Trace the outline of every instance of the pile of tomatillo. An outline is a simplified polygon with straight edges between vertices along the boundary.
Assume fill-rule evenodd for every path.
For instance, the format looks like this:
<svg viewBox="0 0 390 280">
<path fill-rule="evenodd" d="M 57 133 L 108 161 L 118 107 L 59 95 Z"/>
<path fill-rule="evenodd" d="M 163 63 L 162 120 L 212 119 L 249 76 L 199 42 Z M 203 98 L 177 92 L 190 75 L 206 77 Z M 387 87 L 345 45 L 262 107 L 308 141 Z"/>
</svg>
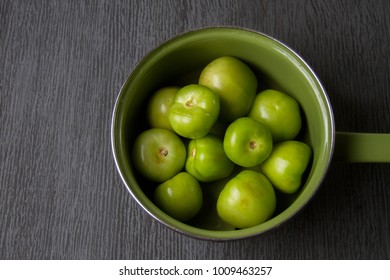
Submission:
<svg viewBox="0 0 390 280">
<path fill-rule="evenodd" d="M 302 184 L 302 177 L 309 164 L 312 154 L 311 148 L 305 143 L 296 139 L 302 126 L 301 108 L 296 100 L 287 94 L 276 89 L 268 89 L 257 92 L 258 82 L 255 74 L 249 66 L 235 57 L 223 56 L 212 61 L 201 70 L 198 82 L 181 87 L 174 86 L 161 88 L 154 93 L 148 101 L 147 110 L 148 127 L 137 136 L 132 147 L 132 162 L 137 171 L 146 179 L 156 183 L 153 198 L 155 204 L 168 215 L 180 221 L 187 221 L 195 217 L 202 208 L 204 197 L 202 188 L 210 184 L 223 182 L 223 186 L 215 202 L 215 208 L 220 218 L 234 228 L 245 228 L 261 224 L 272 217 L 276 208 L 277 200 L 275 192 L 290 194 L 297 192 Z"/>
</svg>

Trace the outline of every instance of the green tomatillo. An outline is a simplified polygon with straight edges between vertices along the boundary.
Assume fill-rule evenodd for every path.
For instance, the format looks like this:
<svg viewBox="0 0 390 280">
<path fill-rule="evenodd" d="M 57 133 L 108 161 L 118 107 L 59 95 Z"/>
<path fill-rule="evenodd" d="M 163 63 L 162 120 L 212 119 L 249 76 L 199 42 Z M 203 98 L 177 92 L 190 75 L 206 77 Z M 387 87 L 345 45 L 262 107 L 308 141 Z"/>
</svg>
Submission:
<svg viewBox="0 0 390 280">
<path fill-rule="evenodd" d="M 271 133 L 268 127 L 261 123 L 249 117 L 242 117 L 231 123 L 226 130 L 223 142 L 224 150 L 229 159 L 235 163 L 243 167 L 253 167 L 263 162 L 270 154 L 273 147 L 273 143 Z"/>
<path fill-rule="evenodd" d="M 263 91 L 256 95 L 256 96 L 248 116 L 267 125 L 270 128 L 274 142 L 277 142 L 294 139 L 298 134 L 301 128 L 302 120 L 299 106 L 296 100 L 290 96 L 282 92 L 271 89 Z"/>
<path fill-rule="evenodd" d="M 307 168 L 312 154 L 311 148 L 305 143 L 299 141 L 292 140 L 281 142 L 275 145 L 271 154 L 267 160 L 262 163 L 261 168 L 264 174 L 271 182 L 276 189 L 283 193 L 291 194 L 297 192 L 302 182 L 302 176 Z"/>
<path fill-rule="evenodd" d="M 167 214 L 180 221 L 186 221 L 194 217 L 201 209 L 203 200 L 202 190 L 197 180 L 191 175 L 185 172 L 180 172 L 172 178 L 158 185 L 154 193 L 154 200 L 157 206 Z"/>
<path fill-rule="evenodd" d="M 142 132 L 135 140 L 132 151 L 132 160 L 136 170 L 146 178 L 155 182 L 162 182 L 171 178 L 182 170 L 184 166 L 186 158 L 186 149 L 184 144 L 180 138 L 173 132 L 169 130 L 158 128 L 153 128 Z"/>
<path fill-rule="evenodd" d="M 257 88 L 257 79 L 253 71 L 244 62 L 234 57 L 228 56 L 224 56 L 216 59 L 209 63 L 202 71 L 199 78 L 199 84 L 209 87 L 219 95 L 221 104 L 221 119 L 227 122 L 230 122 L 238 118 L 246 115 L 250 109 L 256 94 Z"/>
<path fill-rule="evenodd" d="M 221 192 L 217 201 L 217 211 L 222 220 L 237 228 L 246 228 L 258 225 L 266 221 L 271 218 L 276 208 L 276 196 L 273 187 L 267 178 L 262 174 L 256 171 L 249 170 L 242 171 L 227 183 Z"/>
<path fill-rule="evenodd" d="M 220 103 L 218 95 L 208 88 L 204 86 L 195 84 L 191 84 L 180 89 L 176 94 L 174 102 L 169 110 L 168 115 L 169 121 L 174 131 L 181 136 L 192 139 L 200 138 L 206 135 L 210 130 L 212 128 L 218 117 L 220 109 Z"/>
<path fill-rule="evenodd" d="M 216 136 L 211 134 L 206 135 L 206 136 L 196 139 L 190 141 L 187 148 L 187 157 L 184 169 L 200 181 L 205 182 L 209 182 L 225 178 L 231 174 L 235 166 L 225 154 L 222 140 Z"/>
<path fill-rule="evenodd" d="M 168 129 L 173 131 L 168 118 L 168 112 L 173 103 L 176 94 L 180 88 L 175 86 L 171 86 L 169 87 L 165 87 L 158 90 L 154 93 L 148 103 L 147 108 L 147 117 L 149 125 L 153 128 L 161 128 Z"/>
</svg>

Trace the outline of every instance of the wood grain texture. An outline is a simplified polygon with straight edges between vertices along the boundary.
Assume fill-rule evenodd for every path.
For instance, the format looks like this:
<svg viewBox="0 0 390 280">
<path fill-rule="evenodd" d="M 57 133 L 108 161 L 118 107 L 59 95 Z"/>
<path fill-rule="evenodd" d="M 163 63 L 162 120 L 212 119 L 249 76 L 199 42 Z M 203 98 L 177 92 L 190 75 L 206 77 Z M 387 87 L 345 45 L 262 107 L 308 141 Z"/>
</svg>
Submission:
<svg viewBox="0 0 390 280">
<path fill-rule="evenodd" d="M 115 169 L 110 146 L 110 125 L 113 106 L 120 87 L 131 70 L 144 55 L 165 40 L 189 30 L 209 26 L 237 26 L 261 31 L 281 40 L 294 49 L 314 68 L 328 92 L 339 130 L 390 133 L 390 5 L 388 1 L 319 1 L 292 1 L 286 0 L 270 1 L 206 0 L 150 1 L 0 1 L 0 255 L 0 259 L 390 259 L 390 164 L 359 164 L 333 163 L 322 187 L 311 203 L 296 218 L 278 229 L 258 237 L 239 241 L 218 243 L 195 240 L 177 233 L 154 221 L 139 207 L 126 191 Z"/>
</svg>

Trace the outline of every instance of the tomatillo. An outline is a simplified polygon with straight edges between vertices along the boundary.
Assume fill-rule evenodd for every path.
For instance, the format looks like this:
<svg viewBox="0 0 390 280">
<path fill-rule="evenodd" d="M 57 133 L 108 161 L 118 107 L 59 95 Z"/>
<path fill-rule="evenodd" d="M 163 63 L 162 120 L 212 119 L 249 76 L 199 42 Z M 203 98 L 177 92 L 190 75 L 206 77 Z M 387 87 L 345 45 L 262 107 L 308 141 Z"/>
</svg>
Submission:
<svg viewBox="0 0 390 280">
<path fill-rule="evenodd" d="M 254 101 L 248 116 L 267 125 L 270 128 L 274 142 L 277 142 L 294 139 L 298 134 L 301 128 L 302 122 L 301 117 L 300 108 L 296 100 L 290 96 L 280 91 L 269 89 L 257 94 Z"/>
<path fill-rule="evenodd" d="M 195 84 L 191 84 L 182 88 L 177 92 L 173 103 L 168 113 L 169 121 L 174 131 L 181 136 L 192 139 L 203 137 L 210 131 L 217 119 L 220 111 L 220 103 L 218 95 L 208 88 L 204 86 Z"/>
<path fill-rule="evenodd" d="M 222 220 L 237 228 L 246 228 L 258 225 L 266 221 L 271 218 L 276 208 L 276 195 L 273 187 L 267 178 L 262 174 L 253 170 L 243 170 L 227 183 L 220 194 L 217 203 L 217 211 Z"/>
<path fill-rule="evenodd" d="M 191 175 L 185 172 L 180 172 L 172 178 L 157 186 L 154 195 L 154 200 L 157 206 L 167 214 L 180 221 L 186 221 L 194 217 L 201 209 L 203 200 L 202 190 L 197 180 Z"/>
<path fill-rule="evenodd" d="M 163 128 L 168 129 L 173 131 L 168 118 L 168 112 L 173 103 L 176 94 L 180 88 L 175 86 L 171 86 L 169 87 L 165 87 L 158 90 L 154 93 L 148 103 L 147 108 L 147 117 L 150 127 L 155 128 Z"/>
<path fill-rule="evenodd" d="M 235 165 L 226 155 L 224 151 L 222 139 L 221 139 L 214 135 L 208 134 L 206 136 L 196 139 L 190 141 L 187 149 L 187 157 L 185 165 L 185 170 L 191 174 L 200 181 L 205 182 L 209 182 L 225 178 L 229 176 L 233 170 Z"/>
<path fill-rule="evenodd" d="M 132 151 L 132 157 L 133 163 L 138 172 L 146 178 L 152 181 L 161 182 L 171 178 L 182 170 L 184 166 L 186 158 L 186 149 L 184 144 L 180 138 L 173 132 L 169 130 L 158 128 L 153 128 L 142 132 L 135 140 Z"/>
<path fill-rule="evenodd" d="M 262 163 L 261 168 L 264 174 L 271 182 L 276 189 L 283 193 L 291 194 L 297 192 L 302 182 L 302 176 L 307 168 L 312 154 L 311 148 L 305 143 L 298 141 L 292 140 L 290 141 L 286 141 L 276 144 L 269 158 Z"/>
<path fill-rule="evenodd" d="M 216 59 L 209 63 L 202 71 L 199 78 L 199 84 L 209 87 L 219 95 L 221 104 L 221 111 L 220 116 L 224 121 L 229 122 L 246 115 L 249 111 L 255 97 L 257 89 L 257 79 L 253 71 L 243 62 L 235 57 L 228 56 L 224 56 Z"/>
<path fill-rule="evenodd" d="M 223 142 L 224 150 L 229 159 L 233 162 L 243 167 L 253 167 L 263 162 L 272 152 L 273 144 L 271 133 L 268 127 L 261 123 L 249 117 L 242 117 L 231 123 L 226 130 Z"/>
</svg>

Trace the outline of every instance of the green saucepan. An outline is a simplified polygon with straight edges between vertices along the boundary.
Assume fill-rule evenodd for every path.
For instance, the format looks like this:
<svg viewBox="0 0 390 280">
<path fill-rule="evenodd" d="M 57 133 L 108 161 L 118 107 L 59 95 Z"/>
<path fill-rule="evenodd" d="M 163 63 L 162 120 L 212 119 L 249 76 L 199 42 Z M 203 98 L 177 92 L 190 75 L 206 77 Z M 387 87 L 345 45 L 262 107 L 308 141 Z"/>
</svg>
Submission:
<svg viewBox="0 0 390 280">
<path fill-rule="evenodd" d="M 374 134 L 335 132 L 335 125 L 331 105 L 324 88 L 311 68 L 298 54 L 281 42 L 259 32 L 237 28 L 216 27 L 191 31 L 176 37 L 164 43 L 145 56 L 133 70 L 121 88 L 112 115 L 111 141 L 114 159 L 119 173 L 127 189 L 142 208 L 154 218 L 172 229 L 195 238 L 211 240 L 229 240 L 245 238 L 263 233 L 281 225 L 300 212 L 317 191 L 333 158 L 353 162 L 390 162 L 390 134 Z M 275 215 L 265 223 L 250 228 L 237 230 L 225 226 L 213 209 L 212 205 L 207 206 L 209 211 L 203 211 L 194 219 L 187 223 L 177 221 L 160 210 L 152 201 L 151 196 L 154 186 L 141 178 L 133 168 L 130 149 L 135 138 L 146 126 L 145 105 L 151 94 L 161 87 L 171 85 L 183 86 L 196 81 L 201 69 L 215 58 L 228 55 L 239 58 L 254 70 L 262 87 L 282 90 L 296 99 L 300 104 L 305 124 L 299 138 L 313 148 L 313 158 L 309 169 L 305 175 L 305 181 L 299 192 L 294 195 L 278 197 L 278 206 Z M 208 203 L 212 203 L 217 194 L 211 192 Z"/>
</svg>

